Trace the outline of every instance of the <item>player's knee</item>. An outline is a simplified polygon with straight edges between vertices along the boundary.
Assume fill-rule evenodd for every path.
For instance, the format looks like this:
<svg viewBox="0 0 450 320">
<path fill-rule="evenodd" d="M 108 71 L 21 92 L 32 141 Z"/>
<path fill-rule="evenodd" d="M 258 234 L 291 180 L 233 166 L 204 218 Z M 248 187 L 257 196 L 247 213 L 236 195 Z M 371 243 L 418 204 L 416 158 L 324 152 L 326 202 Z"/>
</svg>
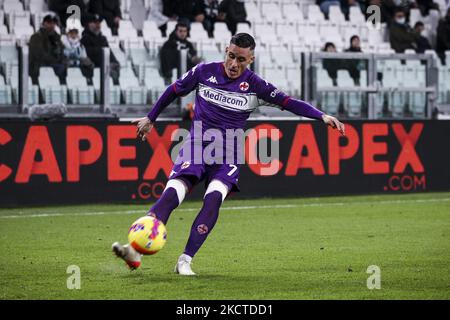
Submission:
<svg viewBox="0 0 450 320">
<path fill-rule="evenodd" d="M 213 193 L 218 194 L 216 193 L 220 194 L 220 198 L 221 202 L 223 202 L 227 195 L 229 191 L 228 187 L 222 182 L 218 180 L 214 179 L 209 184 L 205 193 L 205 194 L 204 198 Z"/>
<path fill-rule="evenodd" d="M 176 179 L 170 179 L 167 183 L 164 191 L 165 191 L 170 188 L 173 188 L 176 192 L 179 204 L 180 205 L 184 199 L 188 189 L 186 185 L 182 180 Z"/>
</svg>

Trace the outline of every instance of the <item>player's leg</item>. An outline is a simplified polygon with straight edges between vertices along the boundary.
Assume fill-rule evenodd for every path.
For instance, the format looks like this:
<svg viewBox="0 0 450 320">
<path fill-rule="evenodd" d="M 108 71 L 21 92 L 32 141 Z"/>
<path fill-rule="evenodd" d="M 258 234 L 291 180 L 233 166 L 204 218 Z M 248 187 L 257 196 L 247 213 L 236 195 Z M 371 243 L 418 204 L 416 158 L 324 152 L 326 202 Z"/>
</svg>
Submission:
<svg viewBox="0 0 450 320">
<path fill-rule="evenodd" d="M 203 205 L 192 226 L 189 238 L 183 254 L 179 258 L 174 271 L 182 275 L 195 275 L 191 268 L 191 263 L 192 259 L 200 248 L 214 227 L 218 218 L 220 206 L 229 192 L 229 187 L 221 181 L 214 179 L 209 184 L 204 196 Z"/>
<path fill-rule="evenodd" d="M 153 206 L 149 209 L 148 215 L 153 216 L 159 220 L 166 224 L 173 210 L 179 206 L 182 203 L 189 188 L 187 180 L 180 179 L 175 178 L 168 181 L 164 190 L 160 197 Z"/>
<path fill-rule="evenodd" d="M 151 208 L 147 214 L 154 217 L 166 224 L 172 211 L 182 203 L 188 190 L 188 182 L 179 178 L 177 179 L 170 179 L 167 183 L 165 188 L 161 196 Z M 133 270 L 138 268 L 141 263 L 141 259 L 142 255 L 138 252 L 129 244 L 122 245 L 116 241 L 112 246 L 112 249 L 116 256 L 124 260 L 129 267 Z"/>
</svg>

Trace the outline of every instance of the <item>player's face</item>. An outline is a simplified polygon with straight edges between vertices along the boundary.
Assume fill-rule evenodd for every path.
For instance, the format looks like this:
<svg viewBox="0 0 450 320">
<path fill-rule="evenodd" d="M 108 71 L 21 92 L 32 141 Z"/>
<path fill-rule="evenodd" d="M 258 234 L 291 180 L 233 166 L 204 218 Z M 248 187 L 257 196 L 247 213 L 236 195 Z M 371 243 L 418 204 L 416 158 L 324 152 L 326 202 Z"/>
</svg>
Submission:
<svg viewBox="0 0 450 320">
<path fill-rule="evenodd" d="M 230 46 L 226 48 L 226 53 L 224 65 L 226 74 L 229 78 L 234 79 L 238 78 L 254 60 L 253 51 L 249 48 L 242 48 L 237 46 L 231 43 Z"/>
</svg>

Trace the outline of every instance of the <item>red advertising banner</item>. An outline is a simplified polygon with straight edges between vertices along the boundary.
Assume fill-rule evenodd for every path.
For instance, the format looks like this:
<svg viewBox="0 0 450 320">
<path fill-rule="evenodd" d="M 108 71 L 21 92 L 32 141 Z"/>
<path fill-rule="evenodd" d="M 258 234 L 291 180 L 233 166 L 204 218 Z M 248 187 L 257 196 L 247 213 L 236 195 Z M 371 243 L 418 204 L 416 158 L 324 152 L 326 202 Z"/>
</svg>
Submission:
<svg viewBox="0 0 450 320">
<path fill-rule="evenodd" d="M 245 164 L 241 165 L 239 183 L 241 192 L 232 195 L 237 198 L 246 198 L 317 195 L 439 191 L 450 190 L 450 121 L 350 121 L 346 122 L 346 137 L 318 122 L 274 121 L 250 121 L 247 128 L 252 129 L 253 139 L 246 138 Z M 154 130 L 149 134 L 146 143 L 136 139 L 136 128 L 128 123 L 97 121 L 65 121 L 34 123 L 16 120 L 0 123 L 0 205 L 52 204 L 105 202 L 152 201 L 159 197 L 171 172 L 173 163 L 171 153 L 178 143 L 170 138 L 181 128 L 189 128 L 190 123 L 158 122 Z M 258 147 L 270 141 L 279 147 L 278 154 L 268 162 L 258 156 Z M 204 192 L 204 184 L 199 184 L 190 196 L 198 199 Z"/>
</svg>

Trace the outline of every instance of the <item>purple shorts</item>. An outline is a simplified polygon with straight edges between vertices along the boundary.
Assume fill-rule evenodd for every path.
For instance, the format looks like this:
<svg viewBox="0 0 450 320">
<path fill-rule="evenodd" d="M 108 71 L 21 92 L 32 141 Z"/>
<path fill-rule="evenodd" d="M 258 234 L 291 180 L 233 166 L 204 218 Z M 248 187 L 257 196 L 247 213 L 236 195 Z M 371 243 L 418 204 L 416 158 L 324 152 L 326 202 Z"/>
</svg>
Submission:
<svg viewBox="0 0 450 320">
<path fill-rule="evenodd" d="M 188 184 L 188 188 L 190 189 L 195 185 L 205 179 L 205 185 L 207 186 L 213 179 L 217 179 L 225 184 L 231 192 L 239 192 L 238 182 L 239 174 L 239 166 L 232 164 L 194 164 L 189 161 L 182 162 L 184 163 L 174 165 L 169 179 L 179 178 Z"/>
</svg>

